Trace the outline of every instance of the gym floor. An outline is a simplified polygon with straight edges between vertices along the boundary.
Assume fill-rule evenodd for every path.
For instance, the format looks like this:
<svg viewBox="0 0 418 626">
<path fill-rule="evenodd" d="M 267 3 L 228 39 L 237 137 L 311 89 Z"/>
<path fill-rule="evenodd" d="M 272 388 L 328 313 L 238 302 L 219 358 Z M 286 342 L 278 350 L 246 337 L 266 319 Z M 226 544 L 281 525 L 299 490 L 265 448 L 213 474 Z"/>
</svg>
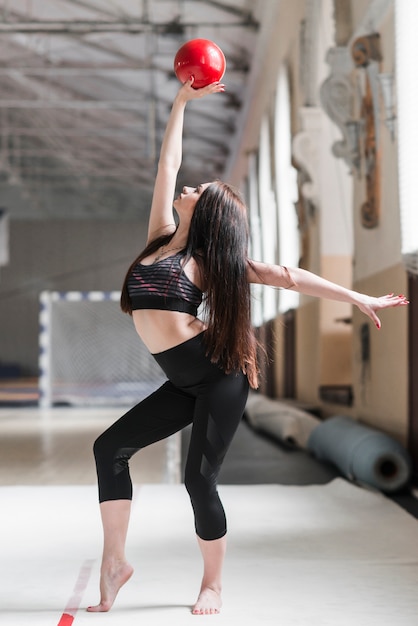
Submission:
<svg viewBox="0 0 418 626">
<path fill-rule="evenodd" d="M 184 626 L 190 618 L 206 621 L 213 617 L 193 618 L 189 609 L 200 575 L 200 561 L 193 538 L 191 510 L 183 485 L 168 483 L 166 442 L 160 442 L 136 455 L 130 465 L 136 487 L 128 550 L 136 570 L 135 579 L 123 588 L 111 613 L 99 616 L 84 612 L 85 604 L 97 601 L 101 543 L 101 535 L 92 447 L 95 437 L 123 413 L 125 408 L 81 409 L 62 407 L 42 411 L 34 406 L 18 407 L 0 407 L 0 490 L 2 494 L 3 513 L 0 520 L 0 548 L 5 575 L 0 592 L 0 621 L 11 626 L 75 626 L 100 621 L 113 626 L 145 624 Z M 418 528 L 411 514 L 418 518 L 417 500 L 410 491 L 389 499 L 342 481 L 335 467 L 320 463 L 303 451 L 289 450 L 268 439 L 256 435 L 243 420 L 223 467 L 219 485 L 234 531 L 230 537 L 225 581 L 227 601 L 221 615 L 216 617 L 217 624 L 230 626 L 259 623 L 304 626 L 348 626 L 359 613 L 370 626 L 412 626 L 418 580 Z M 189 435 L 188 428 L 177 440 L 182 442 L 182 466 Z M 257 598 L 247 606 L 241 601 L 252 593 Z M 246 572 L 258 571 L 256 578 L 247 577 Z M 277 601 L 278 584 L 282 601 Z M 177 572 L 174 582 L 169 572 Z M 348 614 L 342 606 L 351 607 Z"/>
</svg>

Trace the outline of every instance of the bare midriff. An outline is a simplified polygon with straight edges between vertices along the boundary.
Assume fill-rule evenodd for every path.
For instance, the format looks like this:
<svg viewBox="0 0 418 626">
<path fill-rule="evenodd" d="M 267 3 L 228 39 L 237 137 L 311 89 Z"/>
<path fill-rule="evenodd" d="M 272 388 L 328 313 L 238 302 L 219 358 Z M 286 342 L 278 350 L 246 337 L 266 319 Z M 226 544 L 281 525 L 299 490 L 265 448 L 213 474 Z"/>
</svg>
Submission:
<svg viewBox="0 0 418 626">
<path fill-rule="evenodd" d="M 160 310 L 140 309 L 132 312 L 133 321 L 137 332 L 141 339 L 152 354 L 156 354 L 162 352 L 182 343 L 192 338 L 205 330 L 205 324 L 199 319 L 187 313 L 174 311 Z"/>
</svg>

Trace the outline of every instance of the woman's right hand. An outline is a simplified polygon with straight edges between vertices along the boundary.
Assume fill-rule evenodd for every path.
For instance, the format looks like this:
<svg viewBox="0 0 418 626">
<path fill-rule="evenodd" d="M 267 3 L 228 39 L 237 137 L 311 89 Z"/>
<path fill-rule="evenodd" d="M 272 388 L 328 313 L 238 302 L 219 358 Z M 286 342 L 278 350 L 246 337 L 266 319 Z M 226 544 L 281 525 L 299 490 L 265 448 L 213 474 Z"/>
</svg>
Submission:
<svg viewBox="0 0 418 626">
<path fill-rule="evenodd" d="M 219 81 L 210 84 L 204 87 L 197 89 L 193 88 L 194 77 L 192 76 L 179 89 L 177 97 L 181 98 L 186 102 L 190 100 L 198 99 L 215 93 L 224 92 L 225 90 L 225 85 Z"/>
</svg>

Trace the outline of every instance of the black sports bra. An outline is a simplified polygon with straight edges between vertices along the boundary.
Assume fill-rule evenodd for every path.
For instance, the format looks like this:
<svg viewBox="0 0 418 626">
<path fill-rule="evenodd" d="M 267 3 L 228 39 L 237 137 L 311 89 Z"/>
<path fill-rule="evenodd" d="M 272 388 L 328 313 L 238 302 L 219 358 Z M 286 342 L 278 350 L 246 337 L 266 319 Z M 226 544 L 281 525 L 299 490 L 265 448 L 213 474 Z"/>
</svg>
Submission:
<svg viewBox="0 0 418 626">
<path fill-rule="evenodd" d="M 202 291 L 187 277 L 181 265 L 181 259 L 185 255 L 184 251 L 148 265 L 138 263 L 134 266 L 128 278 L 127 287 L 133 310 L 144 309 L 153 309 L 186 312 L 196 317 L 198 308 L 202 301 Z"/>
</svg>

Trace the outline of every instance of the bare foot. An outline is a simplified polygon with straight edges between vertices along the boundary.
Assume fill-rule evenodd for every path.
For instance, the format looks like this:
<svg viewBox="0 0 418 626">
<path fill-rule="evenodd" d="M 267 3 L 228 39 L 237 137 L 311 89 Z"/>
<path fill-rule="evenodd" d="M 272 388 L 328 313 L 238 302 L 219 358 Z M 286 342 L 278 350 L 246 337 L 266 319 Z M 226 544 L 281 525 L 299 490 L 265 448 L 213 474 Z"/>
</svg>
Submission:
<svg viewBox="0 0 418 626">
<path fill-rule="evenodd" d="M 98 605 L 86 607 L 88 612 L 105 612 L 109 611 L 113 604 L 119 590 L 131 577 L 134 570 L 128 563 L 124 562 L 111 567 L 102 567 L 100 583 L 100 587 L 101 599 Z"/>
<path fill-rule="evenodd" d="M 206 587 L 201 590 L 197 601 L 192 610 L 192 614 L 197 615 L 203 615 L 216 614 L 220 613 L 222 603 L 220 591 L 217 591 L 209 587 Z"/>
</svg>

